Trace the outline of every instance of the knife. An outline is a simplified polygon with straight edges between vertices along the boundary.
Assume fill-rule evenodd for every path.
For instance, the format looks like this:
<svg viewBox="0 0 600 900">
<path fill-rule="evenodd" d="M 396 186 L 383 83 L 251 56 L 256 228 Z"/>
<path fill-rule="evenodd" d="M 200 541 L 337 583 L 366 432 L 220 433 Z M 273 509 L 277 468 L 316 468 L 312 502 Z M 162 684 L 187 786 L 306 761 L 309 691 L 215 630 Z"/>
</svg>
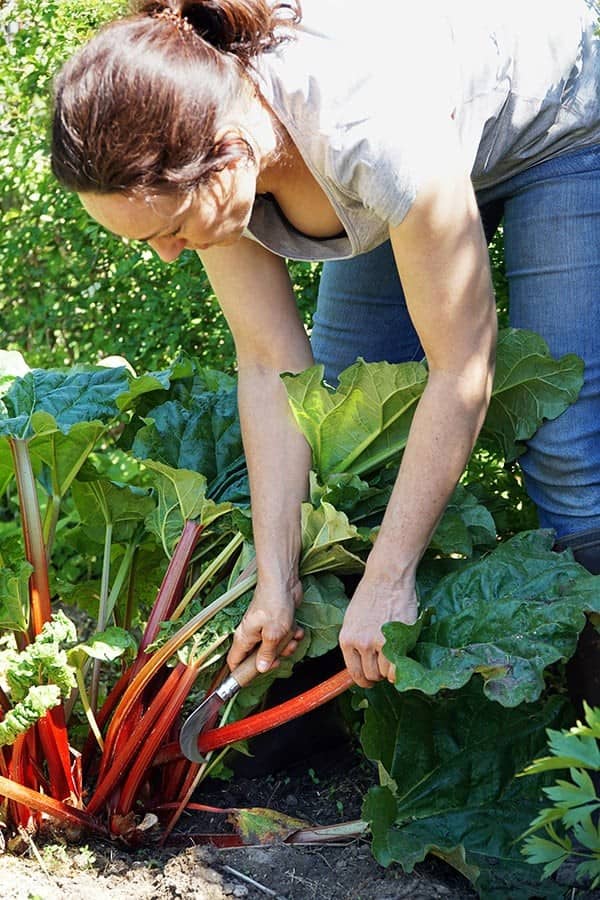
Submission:
<svg viewBox="0 0 600 900">
<path fill-rule="evenodd" d="M 212 728 L 224 704 L 237 695 L 241 688 L 250 684 L 259 673 L 256 667 L 258 648 L 233 670 L 215 690 L 211 692 L 185 721 L 180 731 L 179 742 L 182 753 L 189 761 L 197 763 L 205 763 L 205 757 L 198 751 L 198 737 L 204 731 Z M 287 634 L 277 647 L 277 655 L 286 647 L 293 635 Z"/>
</svg>

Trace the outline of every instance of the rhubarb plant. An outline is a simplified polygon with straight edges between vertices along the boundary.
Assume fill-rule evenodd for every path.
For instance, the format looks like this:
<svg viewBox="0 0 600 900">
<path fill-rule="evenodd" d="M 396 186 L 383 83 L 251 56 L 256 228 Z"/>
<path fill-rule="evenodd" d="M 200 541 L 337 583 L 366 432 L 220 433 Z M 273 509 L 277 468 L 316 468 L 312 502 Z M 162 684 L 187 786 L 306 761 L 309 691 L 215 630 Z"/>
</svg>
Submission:
<svg viewBox="0 0 600 900">
<path fill-rule="evenodd" d="M 205 765 L 183 760 L 177 741 L 181 720 L 219 679 L 232 635 L 244 612 L 256 581 L 248 481 L 237 412 L 235 380 L 182 357 L 165 371 L 136 375 L 128 367 L 29 372 L 21 357 L 0 353 L 0 485 L 9 498 L 15 519 L 0 528 L 0 625 L 10 660 L 25 659 L 39 646 L 61 607 L 76 613 L 80 604 L 93 621 L 85 634 L 64 634 L 52 650 L 70 672 L 67 682 L 33 674 L 26 692 L 0 672 L 0 793 L 6 826 L 40 828 L 50 819 L 139 841 L 155 823 L 167 838 L 204 776 L 218 770 L 228 745 L 299 712 L 298 704 L 252 716 L 275 677 L 291 677 L 304 656 L 319 656 L 335 646 L 352 584 L 360 577 L 379 527 L 428 369 L 420 364 L 357 363 L 342 374 L 337 391 L 325 386 L 319 366 L 284 378 L 294 416 L 314 452 L 309 495 L 301 510 L 303 603 L 296 614 L 306 633 L 294 657 L 252 683 L 222 712 L 221 727 L 211 733 Z M 520 476 L 511 462 L 544 419 L 556 417 L 576 398 L 582 379 L 582 363 L 572 356 L 555 361 L 537 336 L 509 329 L 500 335 L 496 379 L 489 416 L 472 459 L 423 557 L 418 576 L 422 613 L 416 625 L 387 624 L 385 651 L 396 667 L 396 685 L 354 692 L 366 718 L 361 739 L 366 755 L 377 763 L 382 783 L 367 796 L 364 813 L 378 860 L 410 866 L 435 851 L 464 871 L 485 897 L 514 886 L 501 862 L 515 834 L 510 810 L 531 811 L 538 784 L 531 778 L 525 800 L 513 776 L 540 751 L 543 728 L 565 720 L 564 704 L 544 682 L 549 671 L 571 655 L 587 609 L 598 611 L 596 583 L 565 554 L 552 553 L 552 535 L 536 530 L 514 536 Z M 502 839 L 494 840 L 489 828 L 490 808 L 502 806 Z M 343 673 L 320 699 L 348 687 Z M 489 456 L 496 460 L 492 479 L 485 478 Z M 474 779 L 476 764 L 491 778 Z"/>
</svg>

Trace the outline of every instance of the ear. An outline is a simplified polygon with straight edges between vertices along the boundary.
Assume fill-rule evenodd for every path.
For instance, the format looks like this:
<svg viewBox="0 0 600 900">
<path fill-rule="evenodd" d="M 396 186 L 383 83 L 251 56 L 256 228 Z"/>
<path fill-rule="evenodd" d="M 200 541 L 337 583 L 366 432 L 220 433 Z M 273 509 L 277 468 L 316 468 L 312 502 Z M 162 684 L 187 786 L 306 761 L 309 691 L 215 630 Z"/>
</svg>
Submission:
<svg viewBox="0 0 600 900">
<path fill-rule="evenodd" d="M 215 150 L 217 156 L 233 154 L 227 163 L 227 167 L 235 167 L 241 163 L 258 162 L 258 145 L 249 132 L 238 124 L 227 124 L 218 130 L 215 137 Z"/>
</svg>

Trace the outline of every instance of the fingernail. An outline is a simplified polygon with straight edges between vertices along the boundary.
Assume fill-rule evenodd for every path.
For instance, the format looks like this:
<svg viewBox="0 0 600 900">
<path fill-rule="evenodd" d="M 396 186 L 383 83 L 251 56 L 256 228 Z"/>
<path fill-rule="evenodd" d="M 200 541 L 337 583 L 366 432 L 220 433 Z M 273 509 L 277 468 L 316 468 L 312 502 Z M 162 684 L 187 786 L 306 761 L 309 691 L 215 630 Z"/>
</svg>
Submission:
<svg viewBox="0 0 600 900">
<path fill-rule="evenodd" d="M 257 661 L 257 670 L 262 673 L 266 672 L 269 668 L 271 664 L 266 660 L 262 659 Z"/>
</svg>

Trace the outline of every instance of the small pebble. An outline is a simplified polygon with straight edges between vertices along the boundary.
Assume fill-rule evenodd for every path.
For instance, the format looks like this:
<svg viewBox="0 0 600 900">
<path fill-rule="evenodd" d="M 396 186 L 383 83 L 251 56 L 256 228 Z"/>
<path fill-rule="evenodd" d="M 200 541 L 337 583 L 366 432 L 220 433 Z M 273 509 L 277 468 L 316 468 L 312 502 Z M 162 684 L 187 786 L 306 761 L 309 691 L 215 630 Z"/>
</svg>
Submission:
<svg viewBox="0 0 600 900">
<path fill-rule="evenodd" d="M 249 893 L 249 889 L 244 885 L 238 883 L 226 882 L 223 885 L 223 890 L 226 895 L 238 898 L 242 898 L 247 897 Z"/>
</svg>

